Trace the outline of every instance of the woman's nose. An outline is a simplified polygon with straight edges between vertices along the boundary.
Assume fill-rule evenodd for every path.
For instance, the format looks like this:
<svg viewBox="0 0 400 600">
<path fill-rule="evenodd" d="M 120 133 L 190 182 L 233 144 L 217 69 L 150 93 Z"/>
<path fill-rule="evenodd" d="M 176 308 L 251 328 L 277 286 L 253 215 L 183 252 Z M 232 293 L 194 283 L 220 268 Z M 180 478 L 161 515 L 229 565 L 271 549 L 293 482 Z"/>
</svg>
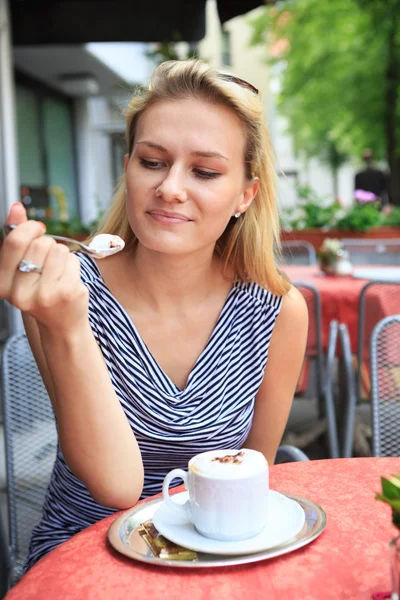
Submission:
<svg viewBox="0 0 400 600">
<path fill-rule="evenodd" d="M 156 190 L 156 196 L 161 197 L 168 202 L 172 202 L 176 201 L 181 202 L 186 202 L 188 196 L 186 188 L 185 179 L 184 174 L 177 169 L 175 170 L 171 168 L 166 176 Z"/>
</svg>

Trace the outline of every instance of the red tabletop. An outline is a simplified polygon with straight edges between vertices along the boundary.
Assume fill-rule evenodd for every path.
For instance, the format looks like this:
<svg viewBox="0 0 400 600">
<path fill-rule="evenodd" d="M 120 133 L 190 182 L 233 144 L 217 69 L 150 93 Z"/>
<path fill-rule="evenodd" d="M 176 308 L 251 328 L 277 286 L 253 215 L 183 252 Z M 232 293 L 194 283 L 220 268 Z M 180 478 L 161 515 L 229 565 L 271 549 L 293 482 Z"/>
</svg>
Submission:
<svg viewBox="0 0 400 600">
<path fill-rule="evenodd" d="M 332 600 L 371 599 L 371 593 L 390 589 L 389 541 L 397 534 L 391 523 L 390 507 L 373 499 L 380 486 L 380 477 L 396 472 L 400 469 L 400 458 L 355 458 L 291 463 L 271 467 L 271 489 L 306 497 L 320 504 L 328 514 L 326 530 L 311 544 L 296 551 L 277 558 L 235 567 L 200 569 L 159 568 L 134 561 L 113 550 L 107 543 L 107 532 L 116 515 L 107 518 L 79 533 L 38 562 L 6 596 L 6 600 L 187 600 Z"/>
</svg>

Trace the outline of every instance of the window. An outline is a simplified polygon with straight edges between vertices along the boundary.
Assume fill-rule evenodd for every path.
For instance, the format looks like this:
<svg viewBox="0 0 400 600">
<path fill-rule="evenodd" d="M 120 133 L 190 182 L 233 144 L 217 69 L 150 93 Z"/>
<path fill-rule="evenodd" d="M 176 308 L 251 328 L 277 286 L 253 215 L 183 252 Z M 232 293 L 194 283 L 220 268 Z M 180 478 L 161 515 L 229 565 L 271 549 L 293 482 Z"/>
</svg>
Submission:
<svg viewBox="0 0 400 600">
<path fill-rule="evenodd" d="M 230 32 L 226 29 L 222 29 L 222 61 L 223 65 L 227 66 L 231 66 L 231 36 Z"/>
<path fill-rule="evenodd" d="M 78 215 L 78 206 L 72 109 L 70 100 L 46 88 L 36 81 L 17 75 L 16 102 L 18 154 L 21 191 L 22 198 L 26 197 L 26 203 L 32 217 L 42 218 L 47 215 L 46 204 L 55 218 L 65 220 Z"/>
</svg>

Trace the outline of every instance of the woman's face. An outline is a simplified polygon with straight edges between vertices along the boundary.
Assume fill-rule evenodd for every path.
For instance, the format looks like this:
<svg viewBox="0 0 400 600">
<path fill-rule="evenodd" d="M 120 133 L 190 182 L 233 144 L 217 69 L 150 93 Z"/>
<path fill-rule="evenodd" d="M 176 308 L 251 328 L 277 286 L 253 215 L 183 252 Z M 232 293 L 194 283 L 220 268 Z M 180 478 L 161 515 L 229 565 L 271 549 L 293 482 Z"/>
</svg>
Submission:
<svg viewBox="0 0 400 600">
<path fill-rule="evenodd" d="M 236 211 L 244 212 L 255 196 L 258 184 L 245 179 L 244 154 L 246 141 L 242 125 L 235 113 L 224 106 L 193 99 L 175 101 L 164 100 L 158 102 L 145 111 L 138 121 L 133 149 L 130 157 L 125 157 L 127 197 L 127 212 L 130 225 L 140 244 L 151 250 L 168 254 L 187 254 L 207 248 L 212 249 Z"/>
</svg>

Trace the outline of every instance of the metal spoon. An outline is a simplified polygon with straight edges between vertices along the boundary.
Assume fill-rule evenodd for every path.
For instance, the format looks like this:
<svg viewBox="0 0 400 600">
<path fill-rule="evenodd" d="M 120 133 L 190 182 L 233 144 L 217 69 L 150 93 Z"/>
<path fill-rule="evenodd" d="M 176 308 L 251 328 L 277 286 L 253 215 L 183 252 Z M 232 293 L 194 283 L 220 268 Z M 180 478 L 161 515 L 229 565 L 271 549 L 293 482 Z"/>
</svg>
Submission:
<svg viewBox="0 0 400 600">
<path fill-rule="evenodd" d="M 124 240 L 118 236 L 107 234 L 100 234 L 94 237 L 90 244 L 86 245 L 73 239 L 61 236 L 49 234 L 44 234 L 58 241 L 77 245 L 81 250 L 84 253 L 95 258 L 101 259 L 112 255 L 120 251 L 124 248 L 125 244 Z M 11 231 L 13 230 L 18 226 L 11 224 L 5 224 L 3 228 L 7 231 Z"/>
</svg>

